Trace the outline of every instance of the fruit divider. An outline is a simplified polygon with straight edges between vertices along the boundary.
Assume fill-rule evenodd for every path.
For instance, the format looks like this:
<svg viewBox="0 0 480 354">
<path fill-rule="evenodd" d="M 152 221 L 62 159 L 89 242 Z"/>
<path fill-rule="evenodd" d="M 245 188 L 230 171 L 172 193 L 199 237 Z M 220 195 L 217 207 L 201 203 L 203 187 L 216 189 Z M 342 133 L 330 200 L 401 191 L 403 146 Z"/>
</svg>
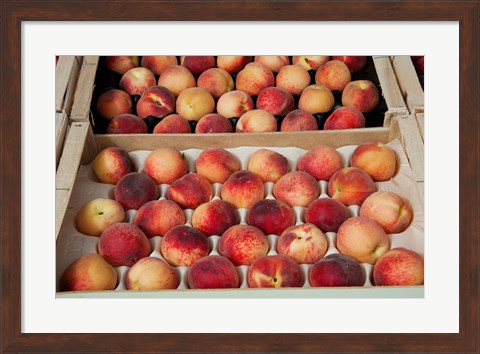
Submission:
<svg viewBox="0 0 480 354">
<path fill-rule="evenodd" d="M 82 205 L 92 199 L 99 197 L 113 198 L 114 185 L 99 183 L 90 164 L 81 166 L 78 172 L 69 205 L 60 232 L 57 244 L 57 254 L 56 285 L 58 290 L 60 277 L 68 265 L 81 255 L 91 253 L 98 253 L 96 248 L 99 237 L 83 235 L 77 231 L 75 225 L 75 215 Z M 386 144 L 394 149 L 397 155 L 399 168 L 395 175 L 390 181 L 382 182 L 375 182 L 377 190 L 390 191 L 397 193 L 409 201 L 414 211 L 414 218 L 410 226 L 400 234 L 388 234 L 392 247 L 404 247 L 412 250 L 424 256 L 424 221 L 423 208 L 416 189 L 415 182 L 408 160 L 399 141 L 396 139 Z M 296 160 L 308 150 L 294 147 L 263 147 L 280 153 L 286 157 L 289 163 L 290 170 L 296 170 Z M 241 163 L 241 169 L 246 169 L 249 157 L 260 147 L 245 146 L 225 149 L 238 157 Z M 138 172 L 143 172 L 143 164 L 150 151 L 144 150 L 138 150 L 129 152 Z M 195 172 L 195 161 L 202 150 L 198 149 L 187 149 L 181 151 L 187 160 L 189 172 Z M 348 166 L 350 157 L 357 145 L 349 145 L 336 148 L 342 157 L 344 166 Z M 186 275 L 189 267 L 180 266 L 175 268 L 179 275 L 180 283 L 177 290 L 188 290 Z M 163 258 L 160 251 L 162 236 L 155 236 L 149 239 L 153 250 L 150 256 Z M 248 288 L 246 277 L 249 266 L 236 266 L 240 281 L 240 288 Z M 336 232 L 325 232 L 329 245 L 326 255 L 339 252 L 335 247 Z M 125 290 L 124 280 L 129 267 L 122 266 L 116 268 L 119 276 L 119 283 L 115 290 Z M 211 254 L 218 254 L 218 241 L 222 235 L 211 235 L 208 239 Z M 373 265 L 361 263 L 366 274 L 364 287 L 371 287 L 371 274 L 373 269 Z M 275 245 L 280 235 L 267 235 L 269 243 L 269 255 L 277 254 Z M 293 207 L 296 217 L 296 224 L 303 224 L 306 207 Z M 309 288 L 308 273 L 311 265 L 302 263 L 301 267 L 304 277 L 303 288 Z M 274 184 L 270 182 L 264 184 L 266 199 L 273 199 L 272 190 Z M 327 181 L 319 181 L 321 192 L 319 198 L 327 197 Z M 247 209 L 237 209 L 240 224 L 245 224 Z M 126 221 L 132 222 L 138 211 L 129 209 L 126 213 Z M 161 199 L 165 199 L 168 184 L 158 185 Z M 213 183 L 214 195 L 213 199 L 219 199 L 221 184 Z M 188 209 L 184 211 L 186 218 L 186 225 L 191 226 L 191 216 L 194 210 Z M 351 216 L 358 216 L 359 206 L 348 206 Z"/>
</svg>

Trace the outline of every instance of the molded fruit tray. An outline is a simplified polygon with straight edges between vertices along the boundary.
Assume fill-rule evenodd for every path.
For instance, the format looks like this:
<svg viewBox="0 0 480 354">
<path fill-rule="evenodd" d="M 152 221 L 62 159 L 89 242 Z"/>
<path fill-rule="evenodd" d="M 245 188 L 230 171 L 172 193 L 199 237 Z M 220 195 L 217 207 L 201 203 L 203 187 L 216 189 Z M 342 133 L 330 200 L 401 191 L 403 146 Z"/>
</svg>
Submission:
<svg viewBox="0 0 480 354">
<path fill-rule="evenodd" d="M 80 166 L 76 177 L 69 204 L 60 231 L 57 243 L 57 293 L 59 288 L 59 280 L 63 272 L 69 264 L 82 255 L 97 252 L 98 237 L 87 236 L 78 232 L 75 226 L 75 216 L 79 209 L 88 201 L 98 197 L 105 197 L 113 199 L 114 185 L 100 183 L 96 177 L 90 164 Z M 409 227 L 402 233 L 388 235 L 392 247 L 404 247 L 419 253 L 423 258 L 424 250 L 424 219 L 423 210 L 408 159 L 399 141 L 396 139 L 386 144 L 395 150 L 398 160 L 398 169 L 395 175 L 391 180 L 384 182 L 375 182 L 377 190 L 390 191 L 397 193 L 408 201 L 412 207 L 414 215 L 413 220 Z M 308 150 L 295 147 L 242 146 L 235 148 L 224 148 L 239 158 L 241 162 L 241 169 L 246 169 L 249 158 L 258 148 L 266 148 L 280 153 L 288 159 L 290 170 L 296 170 L 297 159 Z M 150 151 L 142 150 L 128 152 L 134 162 L 137 171 L 142 173 L 144 161 Z M 195 161 L 202 150 L 198 149 L 182 149 L 189 166 L 189 172 L 195 172 Z M 191 291 L 188 287 L 187 278 L 188 267 L 175 267 L 181 282 L 176 290 Z M 115 291 L 99 292 L 113 294 L 121 290 L 125 290 L 125 276 L 129 268 L 122 266 L 116 268 L 119 277 L 119 281 Z M 336 148 L 338 152 L 342 155 L 344 166 L 348 166 L 351 154 L 357 145 L 347 145 Z M 162 237 L 156 236 L 150 238 L 152 250 L 151 256 L 163 258 L 160 251 Z M 249 266 L 236 266 L 239 277 L 241 289 L 248 291 L 246 276 Z M 339 252 L 335 247 L 336 233 L 327 232 L 328 248 L 326 255 Z M 366 276 L 364 287 L 372 288 L 372 265 L 361 263 Z M 212 235 L 208 239 L 211 255 L 218 254 L 218 243 L 221 235 Z M 269 255 L 277 254 L 275 245 L 280 235 L 267 235 L 269 243 Z M 311 288 L 308 279 L 308 272 L 312 265 L 302 263 L 301 267 L 304 277 L 303 288 Z M 296 224 L 304 223 L 305 207 L 294 207 L 296 218 Z M 264 183 L 266 199 L 273 199 L 272 190 L 274 183 Z M 321 192 L 319 198 L 327 197 L 327 181 L 319 181 Z M 237 209 L 240 224 L 245 224 L 247 209 Z M 132 222 L 138 211 L 129 209 L 126 213 L 126 221 Z M 165 199 L 168 184 L 158 185 L 161 199 Z M 219 199 L 221 184 L 213 184 L 214 194 L 213 199 Z M 348 207 L 351 216 L 358 216 L 359 205 Z M 185 211 L 187 225 L 191 226 L 192 209 Z M 72 296 L 82 297 L 82 292 L 78 292 Z M 128 291 L 139 295 L 141 292 Z"/>
</svg>

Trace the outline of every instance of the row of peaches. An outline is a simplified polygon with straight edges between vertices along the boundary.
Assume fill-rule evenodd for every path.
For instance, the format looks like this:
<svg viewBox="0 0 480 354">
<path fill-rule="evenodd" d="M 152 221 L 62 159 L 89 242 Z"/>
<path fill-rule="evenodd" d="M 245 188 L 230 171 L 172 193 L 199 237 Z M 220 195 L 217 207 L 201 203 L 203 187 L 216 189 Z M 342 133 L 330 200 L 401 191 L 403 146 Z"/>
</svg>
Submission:
<svg viewBox="0 0 480 354">
<path fill-rule="evenodd" d="M 117 87 L 103 92 L 95 102 L 95 110 L 101 118 L 108 121 L 107 134 L 147 133 L 148 127 L 144 120 L 148 117 L 162 119 L 154 126 L 153 133 L 192 133 L 191 122 L 195 122 L 195 133 L 261 132 L 315 130 L 320 127 L 314 115 L 329 114 L 323 129 L 363 128 L 366 123 L 364 114 L 377 108 L 380 99 L 377 87 L 369 80 L 352 80 L 352 74 L 362 70 L 368 60 L 363 56 L 343 56 L 339 57 L 319 56 L 304 57 L 272 56 L 247 57 L 243 56 L 190 56 L 180 57 L 180 64 L 176 56 L 143 56 L 140 64 L 138 57 L 119 56 L 106 58 L 106 68 L 122 75 Z M 336 102 L 334 92 L 341 94 L 341 102 Z M 228 118 L 238 118 L 234 128 Z M 284 117 L 280 126 L 275 117 Z M 131 99 L 139 96 L 138 101 Z"/>
</svg>

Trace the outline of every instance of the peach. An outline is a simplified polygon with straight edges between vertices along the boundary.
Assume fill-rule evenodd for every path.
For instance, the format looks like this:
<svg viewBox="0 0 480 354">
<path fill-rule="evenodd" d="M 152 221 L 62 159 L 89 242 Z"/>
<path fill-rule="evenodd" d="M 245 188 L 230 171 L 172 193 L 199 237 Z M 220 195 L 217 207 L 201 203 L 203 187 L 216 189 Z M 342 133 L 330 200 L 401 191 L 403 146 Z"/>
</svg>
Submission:
<svg viewBox="0 0 480 354">
<path fill-rule="evenodd" d="M 253 61 L 253 56 L 217 56 L 217 67 L 225 70 L 231 74 L 237 73 L 243 69 L 247 64 Z"/>
<path fill-rule="evenodd" d="M 215 103 L 214 99 L 210 93 L 206 90 L 200 87 L 194 87 L 183 90 L 177 98 L 176 105 L 176 109 L 177 113 L 187 120 L 192 121 L 197 121 L 205 115 L 214 112 L 215 108 Z"/>
<path fill-rule="evenodd" d="M 127 174 L 135 171 L 135 167 L 132 160 L 127 152 L 117 147 L 107 147 L 98 153 L 92 163 L 92 168 L 100 183 L 116 184 L 121 178 Z"/>
<path fill-rule="evenodd" d="M 346 64 L 349 69 L 351 73 L 356 73 L 361 71 L 365 68 L 367 61 L 367 60 L 366 56 L 332 56 L 332 60 L 339 60 Z"/>
<path fill-rule="evenodd" d="M 137 261 L 127 272 L 125 278 L 125 285 L 128 290 L 145 291 L 172 289 L 176 289 L 179 284 L 179 277 L 176 271 L 162 259 L 154 257 L 144 257 Z"/>
<path fill-rule="evenodd" d="M 158 118 L 162 118 L 174 111 L 176 106 L 175 101 L 175 97 L 171 91 L 166 88 L 162 86 L 155 85 L 146 89 L 141 96 L 137 103 L 136 107 L 137 115 L 143 119 L 147 117 L 152 116 Z"/>
<path fill-rule="evenodd" d="M 133 102 L 130 96 L 125 91 L 117 89 L 111 89 L 106 91 L 99 96 L 96 103 L 96 110 L 100 116 L 104 118 L 109 121 L 120 114 L 127 113 L 132 113 Z"/>
<path fill-rule="evenodd" d="M 190 269 L 188 270 L 187 277 L 189 288 L 194 289 L 209 289 L 232 288 L 239 288 L 239 277 L 235 267 L 229 260 L 224 257 L 216 255 L 212 255 L 203 258 L 194 263 Z"/>
<path fill-rule="evenodd" d="M 209 202 L 202 204 L 195 209 L 193 213 L 191 222 L 193 227 L 201 231 L 206 236 L 216 235 L 220 236 L 230 227 L 239 223 L 239 218 L 236 213 L 235 208 L 229 203 L 222 200 L 214 200 Z"/>
<path fill-rule="evenodd" d="M 230 260 L 235 266 L 246 265 L 250 265 L 259 257 L 267 255 L 269 248 L 268 240 L 264 233 L 258 228 L 251 226 L 241 224 L 243 225 L 234 225 L 226 230 L 221 237 L 218 245 L 220 254 Z"/>
<path fill-rule="evenodd" d="M 176 56 L 143 56 L 141 62 L 141 66 L 146 68 L 153 72 L 157 76 L 161 75 L 165 68 L 171 65 L 178 65 L 178 61 Z"/>
<path fill-rule="evenodd" d="M 375 221 L 382 226 L 387 234 L 396 234 L 405 231 L 411 223 L 413 218 L 413 211 L 409 203 L 396 193 L 388 191 L 378 191 L 367 197 L 360 207 L 359 215 L 367 217 Z"/>
<path fill-rule="evenodd" d="M 292 206 L 298 206 L 305 207 L 320 196 L 320 186 L 316 179 L 305 171 L 292 171 L 279 178 L 275 184 L 272 191 L 275 198 L 283 201 Z"/>
<path fill-rule="evenodd" d="M 336 247 L 340 253 L 353 257 L 359 262 L 364 263 L 375 264 L 378 259 L 390 249 L 390 242 L 382 227 L 374 221 L 368 218 L 361 216 L 348 218 L 339 228 L 336 238 Z"/>
<path fill-rule="evenodd" d="M 272 150 L 266 149 L 259 149 L 251 156 L 248 162 L 247 170 L 257 174 L 264 183 L 269 182 L 275 183 L 279 178 L 289 172 L 289 166 L 287 158 L 281 154 Z"/>
<path fill-rule="evenodd" d="M 289 257 L 299 264 L 312 264 L 318 261 L 324 257 L 328 248 L 328 242 L 326 237 L 322 231 L 316 226 L 312 224 L 307 223 L 289 227 L 279 237 L 276 248 L 278 253 Z"/>
<path fill-rule="evenodd" d="M 233 133 L 233 128 L 232 123 L 222 115 L 217 113 L 210 113 L 202 117 L 197 123 L 195 127 L 195 133 L 201 134 L 212 133 Z"/>
<path fill-rule="evenodd" d="M 268 235 L 269 234 L 281 235 L 288 227 L 295 225 L 296 218 L 293 209 L 286 203 L 280 200 L 270 199 L 262 199 L 253 204 L 246 216 L 247 224 L 258 228 Z"/>
<path fill-rule="evenodd" d="M 98 254 L 94 253 L 80 256 L 68 266 L 62 274 L 60 281 L 60 287 L 61 291 L 85 291 L 108 290 L 114 290 L 117 284 L 118 277 L 115 269 L 101 256 Z"/>
<path fill-rule="evenodd" d="M 360 168 L 368 174 L 375 181 L 386 181 L 391 179 L 394 175 L 396 171 L 397 161 L 396 163 L 397 158 L 394 150 L 385 144 L 378 142 L 367 142 L 358 145 L 355 149 L 351 157 L 351 166 Z"/>
<path fill-rule="evenodd" d="M 281 56 L 268 55 L 264 56 L 255 56 L 254 58 L 254 62 L 261 63 L 265 65 L 273 71 L 271 72 L 278 73 L 283 66 L 288 65 L 290 64 L 290 60 L 288 56 Z"/>
<path fill-rule="evenodd" d="M 92 236 L 98 236 L 109 226 L 115 223 L 121 222 L 125 220 L 125 213 L 121 204 L 114 200 L 107 198 L 95 198 L 84 204 L 75 216 L 75 223 L 78 231 L 84 234 Z"/>
<path fill-rule="evenodd" d="M 302 110 L 298 109 L 291 111 L 286 115 L 282 121 L 280 131 L 286 132 L 291 131 L 305 131 L 318 130 L 318 124 L 316 118 L 312 114 Z"/>
<path fill-rule="evenodd" d="M 263 183 L 259 176 L 252 172 L 243 170 L 232 173 L 222 186 L 220 191 L 221 199 L 233 204 L 237 208 L 249 208 L 256 202 L 264 198 L 265 194 Z"/>
<path fill-rule="evenodd" d="M 126 222 L 114 224 L 105 229 L 102 233 L 97 244 L 99 254 L 105 258 L 105 260 L 115 267 L 122 266 L 130 267 L 140 259 L 149 255 L 152 251 L 150 243 L 147 237 L 136 225 Z"/>
<path fill-rule="evenodd" d="M 358 286 L 363 286 L 365 280 L 365 276 L 361 265 L 353 258 L 343 254 L 335 253 L 327 256 L 317 262 L 310 268 L 309 275 L 309 282 L 312 287 L 335 287 Z"/>
<path fill-rule="evenodd" d="M 214 98 L 214 99 L 218 100 L 221 95 L 234 89 L 234 82 L 230 74 L 226 71 L 222 69 L 218 68 L 210 68 L 202 73 L 198 78 L 197 82 L 197 86 L 203 88 L 209 92 Z"/>
<path fill-rule="evenodd" d="M 231 174 L 239 170 L 241 166 L 238 158 L 228 151 L 222 148 L 212 148 L 201 151 L 195 163 L 197 173 L 207 178 L 210 183 L 224 183 L 229 178 Z"/>
<path fill-rule="evenodd" d="M 205 71 L 216 66 L 216 62 L 214 56 L 182 56 L 180 59 L 180 65 L 184 66 L 190 70 L 194 74 L 199 75 Z"/>
<path fill-rule="evenodd" d="M 296 64 L 298 65 L 286 65 L 281 68 L 276 77 L 276 86 L 285 89 L 293 95 L 299 96 L 306 87 L 310 85 L 311 80 L 310 75 L 307 70 L 303 66 Z"/>
<path fill-rule="evenodd" d="M 298 104 L 298 108 L 312 114 L 325 113 L 331 110 L 335 104 L 335 100 L 332 91 L 326 87 L 322 85 L 315 84 L 306 87 L 302 92 Z"/>
<path fill-rule="evenodd" d="M 150 87 L 156 85 L 156 79 L 153 73 L 149 70 L 143 67 L 136 67 L 131 69 L 124 73 L 119 83 L 119 87 L 130 95 L 132 96 L 137 95 L 142 95 L 145 90 Z"/>
<path fill-rule="evenodd" d="M 350 217 L 350 213 L 345 205 L 339 201 L 329 198 L 320 198 L 309 204 L 305 212 L 305 222 L 313 224 L 320 228 L 324 232 L 337 232 L 340 225 Z"/>
<path fill-rule="evenodd" d="M 207 238 L 198 230 L 186 225 L 179 225 L 169 230 L 164 236 L 161 243 L 160 248 L 161 253 L 164 258 L 170 265 L 177 266 L 190 266 L 203 257 L 206 257 L 209 253 L 209 247 Z"/>
<path fill-rule="evenodd" d="M 273 114 L 265 110 L 258 109 L 254 109 L 246 112 L 240 118 L 237 122 L 236 127 L 236 132 L 240 133 L 259 132 L 275 132 L 277 129 L 277 122 Z"/>
<path fill-rule="evenodd" d="M 162 120 L 155 125 L 153 130 L 153 134 L 188 134 L 192 133 L 191 128 L 189 122 L 178 114 L 170 114 L 162 119 Z"/>
<path fill-rule="evenodd" d="M 154 180 L 143 173 L 133 172 L 124 176 L 119 180 L 114 189 L 114 198 L 122 205 L 125 210 L 133 209 L 138 210 L 143 205 L 148 202 L 159 198 L 159 192 Z"/>
<path fill-rule="evenodd" d="M 366 124 L 365 118 L 362 112 L 353 107 L 343 106 L 334 110 L 330 116 L 326 119 L 324 126 L 324 130 L 326 130 L 364 128 Z"/>
<path fill-rule="evenodd" d="M 196 209 L 198 206 L 211 200 L 214 194 L 212 186 L 206 178 L 196 173 L 189 173 L 174 181 L 169 187 L 167 191 L 167 198 L 174 201 L 183 209 Z"/>
<path fill-rule="evenodd" d="M 378 105 L 380 97 L 379 96 L 379 92 L 376 86 L 371 81 L 367 80 L 356 80 L 352 81 L 346 85 L 342 93 L 342 106 L 348 106 L 353 107 L 359 110 L 363 113 L 370 112 L 376 109 Z"/>
<path fill-rule="evenodd" d="M 387 252 L 379 258 L 374 267 L 373 274 L 373 278 L 375 286 L 404 286 L 423 285 L 424 281 L 424 263 L 422 257 L 416 252 L 401 247 L 392 249 Z"/>
<path fill-rule="evenodd" d="M 343 168 L 343 162 L 342 157 L 336 149 L 326 145 L 320 144 L 312 147 L 298 159 L 297 165 L 298 171 L 304 171 L 310 174 L 318 181 L 322 180 L 327 181 L 330 179 L 333 174 Z"/>
<path fill-rule="evenodd" d="M 145 134 L 149 131 L 147 125 L 142 119 L 135 115 L 127 113 L 117 115 L 111 120 L 107 128 L 107 134 Z"/>
<path fill-rule="evenodd" d="M 283 255 L 266 255 L 268 256 L 263 256 L 254 261 L 248 270 L 247 275 L 247 283 L 250 288 L 272 288 L 295 287 L 300 287 L 303 285 L 304 279 L 301 269 L 297 263 L 290 257 Z"/>
<path fill-rule="evenodd" d="M 349 69 L 345 63 L 339 60 L 330 60 L 318 68 L 315 75 L 315 83 L 319 85 L 325 85 L 329 90 L 334 91 L 342 92 L 345 87 L 351 80 L 351 74 Z"/>
<path fill-rule="evenodd" d="M 221 96 L 218 100 L 217 105 L 217 112 L 221 115 L 227 118 L 237 117 L 241 117 L 245 113 L 250 110 L 254 109 L 254 104 L 252 98 L 245 92 L 237 90 L 227 92 Z"/>
<path fill-rule="evenodd" d="M 161 200 L 154 200 L 146 203 L 139 208 L 135 216 L 133 223 L 139 227 L 144 232 L 147 237 L 162 236 L 175 226 L 185 224 L 186 218 L 182 209 L 173 201 L 163 199 Z"/>
<path fill-rule="evenodd" d="M 144 172 L 158 184 L 170 184 L 188 173 L 188 167 L 187 162 L 183 154 L 178 150 L 171 148 L 158 148 L 149 153 L 144 162 Z"/>
<path fill-rule="evenodd" d="M 235 85 L 237 90 L 243 91 L 250 96 L 254 96 L 258 95 L 261 90 L 267 87 L 274 86 L 275 80 L 274 75 L 271 69 L 267 66 L 261 63 L 253 62 L 248 64 L 237 74 L 236 79 Z"/>
<path fill-rule="evenodd" d="M 106 68 L 112 71 L 122 75 L 129 70 L 135 67 L 139 66 L 139 56 L 106 56 L 105 62 Z"/>
<path fill-rule="evenodd" d="M 157 85 L 165 87 L 173 93 L 175 97 L 178 97 L 181 92 L 187 88 L 196 87 L 196 82 L 195 78 L 191 72 L 185 67 L 180 65 L 170 65 L 164 69 L 158 80 Z"/>
<path fill-rule="evenodd" d="M 310 56 L 306 55 L 308 56 L 292 56 L 292 64 L 295 65 L 297 64 L 302 66 L 303 67 L 307 70 L 316 70 L 322 65 L 330 60 L 330 56 Z"/>
<path fill-rule="evenodd" d="M 345 167 L 333 174 L 328 183 L 328 195 L 332 198 L 338 200 L 348 206 L 351 205 L 361 205 L 366 198 L 371 194 L 375 192 L 376 188 L 375 184 L 369 175 L 359 168 L 353 167 Z"/>
<path fill-rule="evenodd" d="M 256 102 L 256 108 L 269 112 L 273 115 L 280 116 L 286 115 L 286 114 L 294 109 L 294 99 L 291 93 L 284 89 L 279 87 L 268 87 L 259 92 Z"/>
</svg>

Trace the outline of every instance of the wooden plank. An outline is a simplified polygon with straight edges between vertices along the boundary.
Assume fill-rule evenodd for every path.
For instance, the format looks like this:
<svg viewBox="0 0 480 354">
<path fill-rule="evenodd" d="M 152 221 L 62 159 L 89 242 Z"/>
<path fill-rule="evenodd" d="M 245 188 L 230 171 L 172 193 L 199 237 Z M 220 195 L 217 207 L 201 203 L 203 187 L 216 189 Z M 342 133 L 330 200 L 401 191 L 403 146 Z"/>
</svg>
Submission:
<svg viewBox="0 0 480 354">
<path fill-rule="evenodd" d="M 63 148 L 68 124 L 68 120 L 67 115 L 63 112 L 59 112 L 61 113 L 56 113 L 55 122 L 55 131 L 56 153 L 56 168 L 58 168 L 59 163 Z"/>
<path fill-rule="evenodd" d="M 63 105 L 65 94 L 67 90 L 68 84 L 71 78 L 72 71 L 75 61 L 75 56 L 59 56 L 58 62 L 57 62 L 55 70 L 55 104 L 56 112 L 59 113 L 63 111 Z"/>
<path fill-rule="evenodd" d="M 422 138 L 423 141 L 424 139 L 424 113 L 418 113 L 414 116 L 416 116 L 417 122 Z"/>
<path fill-rule="evenodd" d="M 392 56 L 391 61 L 399 87 L 401 91 L 410 113 L 412 114 L 424 112 L 424 92 L 422 88 L 410 56 Z"/>
<path fill-rule="evenodd" d="M 424 182 L 417 182 L 417 189 L 419 193 L 420 200 L 421 202 L 423 208 L 424 206 Z"/>
<path fill-rule="evenodd" d="M 88 122 L 90 115 L 90 108 L 93 94 L 95 78 L 98 64 L 99 56 L 85 56 L 83 59 L 83 63 L 80 72 L 75 91 L 70 118 L 72 122 Z"/>
</svg>

